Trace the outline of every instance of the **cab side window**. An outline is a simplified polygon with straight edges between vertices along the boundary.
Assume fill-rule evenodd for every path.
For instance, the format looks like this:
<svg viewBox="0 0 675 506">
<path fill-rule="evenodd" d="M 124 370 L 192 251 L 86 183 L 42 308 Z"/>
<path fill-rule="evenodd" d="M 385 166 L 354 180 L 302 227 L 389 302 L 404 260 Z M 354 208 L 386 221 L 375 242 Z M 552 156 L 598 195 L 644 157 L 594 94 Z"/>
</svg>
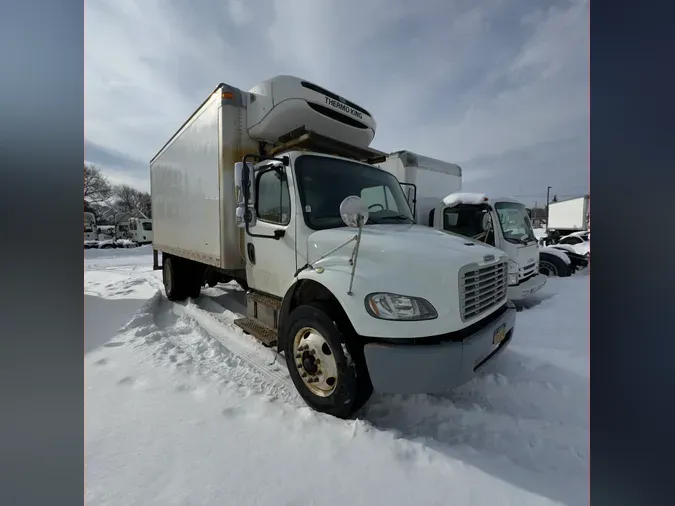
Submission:
<svg viewBox="0 0 675 506">
<path fill-rule="evenodd" d="M 285 172 L 273 169 L 269 169 L 260 173 L 257 177 L 257 202 L 256 206 L 257 216 L 260 220 L 281 225 L 287 225 L 290 221 L 291 211 L 290 198 L 290 194 L 286 177 Z"/>
</svg>

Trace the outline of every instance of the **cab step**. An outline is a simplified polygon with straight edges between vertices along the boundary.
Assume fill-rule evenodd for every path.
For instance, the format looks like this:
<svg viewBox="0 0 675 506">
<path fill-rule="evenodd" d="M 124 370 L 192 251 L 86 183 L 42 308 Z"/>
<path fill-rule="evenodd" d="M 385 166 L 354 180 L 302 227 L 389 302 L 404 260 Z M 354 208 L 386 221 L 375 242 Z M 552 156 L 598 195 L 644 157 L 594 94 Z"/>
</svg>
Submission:
<svg viewBox="0 0 675 506">
<path fill-rule="evenodd" d="M 281 299 L 250 290 L 246 293 L 247 303 L 247 313 L 246 317 L 235 320 L 234 323 L 246 332 L 250 334 L 267 346 L 272 347 L 277 343 L 278 337 L 278 329 L 279 313 L 282 303 Z"/>
<path fill-rule="evenodd" d="M 260 341 L 266 346 L 271 347 L 275 346 L 277 342 L 277 330 L 272 329 L 255 319 L 247 317 L 234 320 L 234 324 L 241 328 L 245 332 L 251 335 Z"/>
</svg>

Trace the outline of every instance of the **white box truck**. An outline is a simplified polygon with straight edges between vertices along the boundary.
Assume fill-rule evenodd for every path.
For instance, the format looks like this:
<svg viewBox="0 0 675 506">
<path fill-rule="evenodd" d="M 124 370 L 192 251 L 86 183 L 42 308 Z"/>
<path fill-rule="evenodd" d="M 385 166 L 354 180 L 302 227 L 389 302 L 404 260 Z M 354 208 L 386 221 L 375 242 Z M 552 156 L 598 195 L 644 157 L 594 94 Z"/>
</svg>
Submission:
<svg viewBox="0 0 675 506">
<path fill-rule="evenodd" d="M 167 298 L 175 301 L 198 296 L 203 285 L 234 279 L 247 289 L 247 313 L 235 322 L 241 329 L 283 354 L 293 383 L 310 408 L 346 418 L 366 402 L 373 391 L 396 393 L 439 393 L 466 382 L 505 349 L 513 337 L 516 310 L 506 296 L 508 259 L 501 250 L 415 224 L 403 189 L 395 177 L 370 162 L 384 153 L 368 148 L 375 134 L 376 122 L 366 109 L 310 82 L 291 76 L 276 76 L 246 92 L 221 83 L 150 161 L 154 238 L 154 269 L 162 269 Z"/>
<path fill-rule="evenodd" d="M 543 265 L 547 269 L 568 275 L 578 270 L 587 267 L 590 260 L 590 195 L 549 203 L 547 227 L 545 235 L 540 238 L 540 243 L 546 246 L 545 250 L 563 252 L 569 260 L 569 264 L 566 268 L 558 262 L 557 266 L 550 263 Z"/>
<path fill-rule="evenodd" d="M 128 225 L 127 238 L 132 241 L 140 245 L 153 243 L 153 233 L 152 220 L 147 218 L 134 218 L 129 218 Z"/>
<path fill-rule="evenodd" d="M 416 223 L 476 240 L 498 248 L 508 254 L 508 299 L 516 301 L 522 300 L 541 289 L 546 284 L 546 276 L 539 273 L 539 258 L 540 254 L 525 205 L 509 197 L 489 198 L 483 194 L 461 192 L 462 171 L 459 165 L 424 156 L 408 151 L 399 151 L 390 154 L 376 165 L 397 177 L 406 190 L 408 199 L 414 210 Z"/>
<path fill-rule="evenodd" d="M 85 248 L 91 247 L 91 244 L 95 242 L 97 238 L 96 235 L 96 219 L 94 213 L 90 212 L 84 212 L 84 238 Z"/>
<path fill-rule="evenodd" d="M 574 232 L 588 231 L 589 227 L 589 213 L 590 195 L 559 201 L 550 203 L 548 209 L 548 215 L 547 228 L 549 232 L 554 231 L 558 232 L 562 235 L 566 235 Z"/>
</svg>

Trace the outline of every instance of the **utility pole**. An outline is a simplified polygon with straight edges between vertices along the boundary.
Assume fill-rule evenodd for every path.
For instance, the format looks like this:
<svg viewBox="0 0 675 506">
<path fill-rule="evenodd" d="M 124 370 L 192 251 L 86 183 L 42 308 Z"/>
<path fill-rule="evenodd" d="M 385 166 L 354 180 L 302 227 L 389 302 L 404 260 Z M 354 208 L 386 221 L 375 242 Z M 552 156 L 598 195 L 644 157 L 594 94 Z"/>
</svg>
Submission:
<svg viewBox="0 0 675 506">
<path fill-rule="evenodd" d="M 548 234 L 549 212 L 549 204 L 550 190 L 553 188 L 550 186 L 547 187 L 546 206 L 546 231 Z"/>
</svg>

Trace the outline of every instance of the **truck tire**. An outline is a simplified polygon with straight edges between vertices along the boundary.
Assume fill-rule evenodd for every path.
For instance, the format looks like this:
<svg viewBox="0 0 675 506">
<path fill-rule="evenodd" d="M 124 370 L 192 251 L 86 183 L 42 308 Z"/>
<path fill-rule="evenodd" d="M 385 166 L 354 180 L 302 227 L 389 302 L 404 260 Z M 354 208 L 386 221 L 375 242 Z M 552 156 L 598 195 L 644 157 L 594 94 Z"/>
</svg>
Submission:
<svg viewBox="0 0 675 506">
<path fill-rule="evenodd" d="M 181 301 L 187 299 L 189 288 L 186 282 L 186 274 L 185 263 L 182 259 L 171 256 L 163 260 L 163 265 L 162 269 L 163 277 L 163 281 L 167 298 L 171 301 Z"/>
<path fill-rule="evenodd" d="M 372 393 L 372 387 L 367 376 L 358 373 L 359 369 L 353 358 L 355 354 L 351 353 L 347 340 L 340 331 L 324 305 L 317 303 L 296 307 L 289 315 L 284 327 L 287 331 L 284 352 L 291 379 L 302 398 L 312 409 L 341 418 L 348 418 L 366 402 Z"/>
<path fill-rule="evenodd" d="M 540 273 L 550 277 L 567 277 L 571 275 L 570 267 L 563 260 L 556 256 L 546 253 L 540 253 L 539 266 L 539 271 Z"/>
</svg>

